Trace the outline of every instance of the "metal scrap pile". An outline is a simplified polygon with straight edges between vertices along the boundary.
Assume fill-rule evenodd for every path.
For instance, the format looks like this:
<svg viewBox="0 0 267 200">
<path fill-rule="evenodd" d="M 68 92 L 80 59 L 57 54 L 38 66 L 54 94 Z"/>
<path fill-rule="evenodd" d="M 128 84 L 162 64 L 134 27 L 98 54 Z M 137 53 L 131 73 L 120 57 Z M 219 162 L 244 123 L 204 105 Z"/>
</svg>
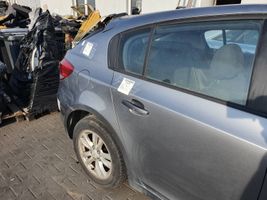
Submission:
<svg viewBox="0 0 267 200">
<path fill-rule="evenodd" d="M 59 62 L 64 56 L 67 49 L 72 48 L 73 44 L 78 42 L 86 36 L 93 27 L 101 26 L 101 18 L 99 12 L 91 10 L 89 17 L 82 14 L 78 14 L 78 18 L 64 18 L 60 16 L 51 16 L 49 11 L 42 12 L 41 8 L 35 10 L 34 15 L 30 21 L 29 16 L 30 8 L 16 4 L 10 5 L 0 0 L 0 125 L 1 123 L 2 115 L 11 104 L 16 106 L 27 116 L 31 118 L 46 111 L 53 111 L 57 109 L 57 105 L 56 96 L 59 83 L 59 77 L 58 66 Z"/>
<path fill-rule="evenodd" d="M 7 104 L 11 103 L 17 106 L 25 112 L 25 116 L 33 117 L 45 111 L 52 111 L 57 110 L 57 105 L 56 96 L 59 83 L 59 78 L 58 65 L 65 53 L 64 46 L 64 35 L 61 30 L 55 30 L 54 22 L 54 18 L 50 15 L 49 11 L 42 12 L 42 9 L 36 9 L 34 17 L 32 21 L 30 30 L 27 29 L 20 32 L 22 30 L 17 28 L 0 30 L 0 61 L 0 84 L 0 124 L 2 115 L 7 109 Z"/>
<path fill-rule="evenodd" d="M 0 20 L 0 25 L 3 26 L 10 28 L 17 27 L 26 28 L 27 26 L 30 22 L 29 17 L 29 13 L 32 11 L 31 8 L 22 5 L 14 4 L 11 5 L 5 2 L 1 1 L 0 4 L 0 10 L 2 15 L 6 15 Z"/>
<path fill-rule="evenodd" d="M 59 76 L 58 67 L 59 61 L 62 57 L 58 48 L 58 41 L 55 40 L 56 34 L 52 16 L 50 15 L 49 10 L 40 14 L 33 27 L 23 39 L 21 45 L 21 49 L 13 72 L 11 76 L 9 84 L 16 97 L 16 103 L 25 109 L 28 114 L 35 115 L 45 110 L 55 110 L 57 106 L 56 103 L 56 97 L 59 81 Z"/>
<path fill-rule="evenodd" d="M 65 45 L 66 49 L 68 49 L 72 48 L 73 44 L 74 43 L 78 42 L 77 38 L 81 33 L 82 32 L 88 31 L 100 21 L 101 19 L 99 12 L 94 10 L 90 5 L 84 5 L 87 6 L 87 10 L 89 11 L 89 15 L 88 16 L 81 12 L 80 13 L 80 9 L 76 7 L 72 7 L 73 10 L 77 13 L 78 17 L 70 16 L 64 18 L 58 16 L 54 18 L 58 18 L 58 26 L 62 31 L 65 35 Z M 79 37 L 79 40 L 83 38 Z"/>
<path fill-rule="evenodd" d="M 81 20 L 70 18 L 72 19 L 66 19 L 60 16 L 55 16 L 54 18 L 54 22 L 57 28 L 59 28 L 65 35 L 65 39 L 64 41 L 66 50 L 71 48 L 71 43 L 73 42 L 74 38 L 78 32 L 81 26 L 82 22 Z"/>
</svg>

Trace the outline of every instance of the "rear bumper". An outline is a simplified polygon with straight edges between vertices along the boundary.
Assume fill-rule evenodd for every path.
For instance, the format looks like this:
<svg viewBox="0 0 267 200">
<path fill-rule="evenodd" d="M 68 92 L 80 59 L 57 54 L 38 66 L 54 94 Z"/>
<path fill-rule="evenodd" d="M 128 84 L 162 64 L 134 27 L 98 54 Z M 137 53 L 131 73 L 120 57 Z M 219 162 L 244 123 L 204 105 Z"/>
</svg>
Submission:
<svg viewBox="0 0 267 200">
<path fill-rule="evenodd" d="M 58 103 L 60 111 L 60 117 L 62 122 L 64 126 L 65 131 L 68 135 L 69 136 L 67 125 L 68 125 L 67 121 L 68 117 L 68 113 L 67 110 L 72 110 L 70 109 L 59 100 L 61 99 L 58 99 Z"/>
</svg>

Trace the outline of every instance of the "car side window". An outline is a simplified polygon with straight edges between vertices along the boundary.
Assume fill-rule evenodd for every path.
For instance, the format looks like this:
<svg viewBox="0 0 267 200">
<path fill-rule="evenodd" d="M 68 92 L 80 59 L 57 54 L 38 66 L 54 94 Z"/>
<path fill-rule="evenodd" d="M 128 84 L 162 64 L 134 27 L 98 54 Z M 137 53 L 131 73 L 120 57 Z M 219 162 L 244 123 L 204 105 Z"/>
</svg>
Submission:
<svg viewBox="0 0 267 200">
<path fill-rule="evenodd" d="M 142 75 L 143 71 L 146 52 L 149 40 L 151 29 L 149 28 L 144 28 L 146 29 L 142 29 L 134 31 L 127 32 L 122 34 L 120 42 L 119 55 L 119 60 L 118 58 L 119 66 L 120 68 L 127 72 L 133 73 L 138 75 Z"/>
<path fill-rule="evenodd" d="M 251 53 L 255 53 L 256 49 L 257 42 L 259 37 L 259 32 L 256 30 L 223 30 L 215 31 L 211 30 L 213 31 L 207 31 L 205 34 L 205 38 L 210 48 L 217 49 L 226 44 L 238 44 L 244 53 L 246 52 Z"/>
<path fill-rule="evenodd" d="M 209 30 L 205 32 L 205 40 L 206 40 L 209 47 L 213 49 L 218 49 L 224 45 L 223 36 L 223 31 L 221 30 Z"/>
<path fill-rule="evenodd" d="M 233 21 L 207 22 L 186 24 L 168 25 L 158 26 L 153 37 L 145 72 L 145 77 L 179 88 L 181 88 L 228 102 L 232 102 L 242 105 L 246 104 L 256 49 L 262 25 L 262 21 L 258 20 L 243 20 L 241 21 Z"/>
</svg>

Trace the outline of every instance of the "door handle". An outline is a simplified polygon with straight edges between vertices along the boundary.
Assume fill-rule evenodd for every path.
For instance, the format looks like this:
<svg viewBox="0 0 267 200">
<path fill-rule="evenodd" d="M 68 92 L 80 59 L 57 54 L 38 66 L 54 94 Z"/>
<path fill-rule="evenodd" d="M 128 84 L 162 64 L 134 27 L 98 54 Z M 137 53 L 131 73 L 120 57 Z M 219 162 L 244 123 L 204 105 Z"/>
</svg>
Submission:
<svg viewBox="0 0 267 200">
<path fill-rule="evenodd" d="M 140 116 L 148 115 L 149 113 L 144 107 L 144 105 L 140 102 L 134 99 L 132 101 L 124 100 L 122 102 L 123 105 L 127 107 L 132 114 Z"/>
</svg>

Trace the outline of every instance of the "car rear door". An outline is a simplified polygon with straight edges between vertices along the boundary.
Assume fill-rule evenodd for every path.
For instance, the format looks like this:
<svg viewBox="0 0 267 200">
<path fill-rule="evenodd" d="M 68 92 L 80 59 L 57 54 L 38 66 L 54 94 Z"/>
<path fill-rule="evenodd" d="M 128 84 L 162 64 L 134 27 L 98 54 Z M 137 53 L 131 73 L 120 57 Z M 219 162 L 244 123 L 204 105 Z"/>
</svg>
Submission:
<svg viewBox="0 0 267 200">
<path fill-rule="evenodd" d="M 251 79 L 253 69 L 257 46 L 263 38 L 261 35 L 263 20 L 224 20 L 212 21 L 214 22 L 180 23 L 164 24 L 125 32 L 119 35 L 114 41 L 119 41 L 118 59 L 111 61 L 115 70 L 112 86 L 112 95 L 117 117 L 123 137 L 123 141 L 130 166 L 129 170 L 138 180 L 140 185 L 161 198 L 194 200 L 199 199 L 208 200 L 243 199 L 252 200 L 258 198 L 263 183 L 267 165 L 266 160 L 267 136 L 266 128 L 267 122 L 266 118 L 253 114 L 253 103 L 249 106 Z M 258 31 L 258 36 L 255 43 L 255 51 L 251 53 L 248 58 L 246 50 L 234 42 L 225 43 L 218 49 L 212 49 L 207 38 L 207 31 L 216 31 L 221 30 L 225 37 L 225 30 Z"/>
</svg>

